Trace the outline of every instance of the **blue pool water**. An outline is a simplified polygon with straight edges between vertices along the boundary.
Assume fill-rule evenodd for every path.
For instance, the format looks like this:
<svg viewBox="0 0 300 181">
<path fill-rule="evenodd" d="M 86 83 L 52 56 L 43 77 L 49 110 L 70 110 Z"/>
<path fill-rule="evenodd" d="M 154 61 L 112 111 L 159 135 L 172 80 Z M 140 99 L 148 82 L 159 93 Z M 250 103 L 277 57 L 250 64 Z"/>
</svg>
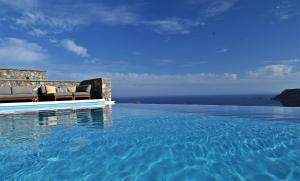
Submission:
<svg viewBox="0 0 300 181">
<path fill-rule="evenodd" d="M 279 180 L 300 180 L 300 108 L 269 107 L 208 106 L 168 105 L 119 104 L 112 107 L 93 109 L 63 110 L 50 111 L 28 112 L 13 114 L 0 114 L 0 180 L 158 180 Z"/>
</svg>

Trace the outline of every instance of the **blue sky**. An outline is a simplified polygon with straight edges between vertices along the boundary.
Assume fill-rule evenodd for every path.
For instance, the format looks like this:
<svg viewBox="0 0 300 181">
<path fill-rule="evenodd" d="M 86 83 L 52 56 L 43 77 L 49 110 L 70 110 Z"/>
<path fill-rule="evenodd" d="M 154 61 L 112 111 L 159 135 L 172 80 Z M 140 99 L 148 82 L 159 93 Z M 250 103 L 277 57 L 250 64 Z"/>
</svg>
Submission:
<svg viewBox="0 0 300 181">
<path fill-rule="evenodd" d="M 113 1 L 95 0 L 50 0 L 46 1 L 36 0 L 0 0 L 0 59 L 1 67 L 48 69 L 50 79 L 74 79 L 78 80 L 99 77 L 111 77 L 113 82 L 113 96 L 179 95 L 222 94 L 276 93 L 286 88 L 300 87 L 300 0 L 175 0 L 171 2 L 166 0 L 155 0 L 151 1 L 139 0 L 117 0 Z"/>
</svg>

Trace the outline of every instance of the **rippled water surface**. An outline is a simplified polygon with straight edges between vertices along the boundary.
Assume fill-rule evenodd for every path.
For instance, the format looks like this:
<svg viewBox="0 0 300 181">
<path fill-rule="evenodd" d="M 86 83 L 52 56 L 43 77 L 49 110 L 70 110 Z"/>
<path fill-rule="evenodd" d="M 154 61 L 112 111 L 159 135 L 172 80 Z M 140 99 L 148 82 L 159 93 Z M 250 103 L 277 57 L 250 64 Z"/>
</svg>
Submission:
<svg viewBox="0 0 300 181">
<path fill-rule="evenodd" d="M 206 106 L 168 105 L 137 105 L 123 104 L 99 109 L 61 110 L 44 112 L 31 112 L 0 115 L 0 180 L 158 180 L 280 180 L 300 180 L 300 109 L 295 108 L 265 107 Z"/>
</svg>

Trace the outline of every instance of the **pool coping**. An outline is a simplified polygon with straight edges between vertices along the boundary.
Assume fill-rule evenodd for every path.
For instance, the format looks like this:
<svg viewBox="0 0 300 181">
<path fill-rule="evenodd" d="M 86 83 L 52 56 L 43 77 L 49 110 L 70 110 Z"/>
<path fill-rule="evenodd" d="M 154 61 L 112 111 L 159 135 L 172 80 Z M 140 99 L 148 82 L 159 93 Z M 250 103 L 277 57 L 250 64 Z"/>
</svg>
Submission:
<svg viewBox="0 0 300 181">
<path fill-rule="evenodd" d="M 1 103 L 0 106 L 0 113 L 8 113 L 24 111 L 48 110 L 66 109 L 87 108 L 100 107 L 104 107 L 105 105 L 109 105 L 114 104 L 114 101 L 105 101 L 105 99 L 94 99 L 90 100 L 71 100 L 55 101 L 35 102 L 28 102 L 8 103 Z M 57 107 L 54 106 L 57 105 Z"/>
</svg>

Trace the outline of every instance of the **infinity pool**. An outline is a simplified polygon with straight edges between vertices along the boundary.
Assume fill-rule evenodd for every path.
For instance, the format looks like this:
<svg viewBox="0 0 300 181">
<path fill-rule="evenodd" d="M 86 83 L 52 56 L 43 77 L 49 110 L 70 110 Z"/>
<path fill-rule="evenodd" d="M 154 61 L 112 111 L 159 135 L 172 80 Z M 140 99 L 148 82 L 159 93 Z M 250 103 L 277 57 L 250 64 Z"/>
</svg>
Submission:
<svg viewBox="0 0 300 181">
<path fill-rule="evenodd" d="M 168 105 L 118 104 L 111 107 L 92 109 L 61 110 L 26 112 L 14 114 L 0 114 L 0 180 L 157 180 L 264 180 L 300 180 L 300 109 L 294 108 L 270 107 L 205 106 Z"/>
</svg>

